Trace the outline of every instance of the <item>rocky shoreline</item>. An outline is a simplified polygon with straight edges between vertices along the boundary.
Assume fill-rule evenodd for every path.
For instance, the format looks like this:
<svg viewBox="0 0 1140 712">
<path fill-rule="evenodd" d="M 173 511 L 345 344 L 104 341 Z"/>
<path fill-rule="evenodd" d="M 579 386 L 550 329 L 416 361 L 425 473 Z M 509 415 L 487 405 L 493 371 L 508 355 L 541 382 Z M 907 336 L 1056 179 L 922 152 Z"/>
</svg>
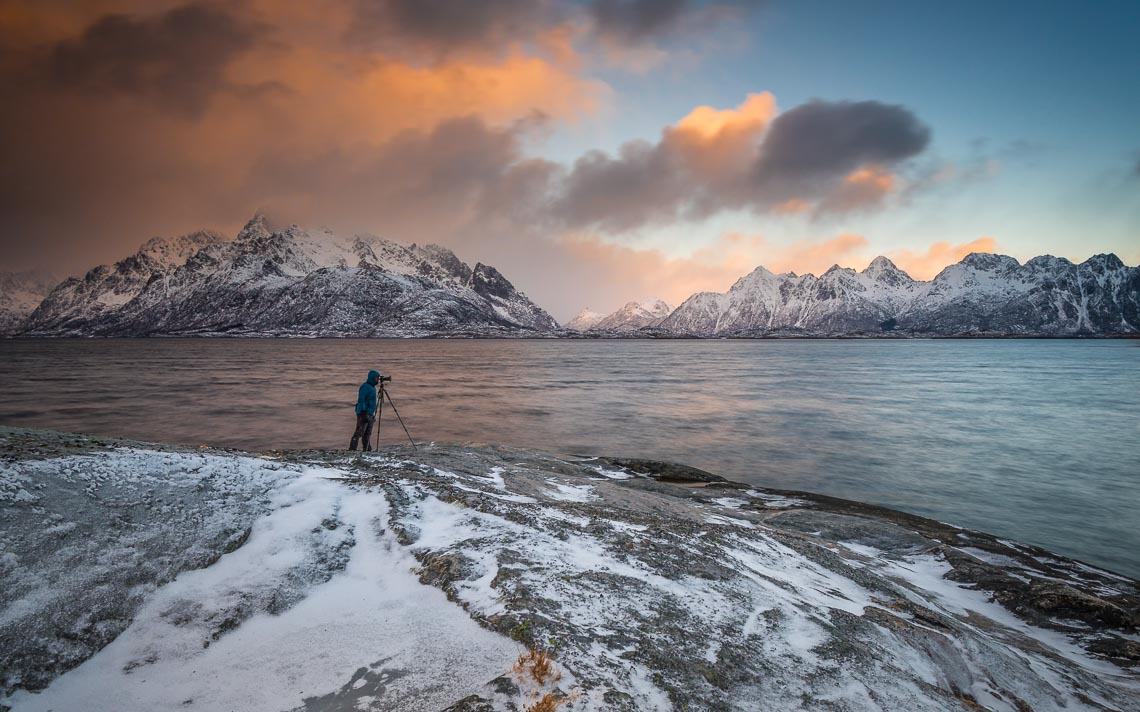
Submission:
<svg viewBox="0 0 1140 712">
<path fill-rule="evenodd" d="M 568 456 L 477 444 L 434 444 L 353 457 L 342 451 L 245 453 L 0 428 L 0 709 L 61 709 L 81 698 L 86 709 L 216 708 L 269 709 L 631 710 L 678 709 L 1140 710 L 1140 582 L 1041 550 L 890 509 L 813 494 L 751 487 L 682 465 L 590 455 Z"/>
<path fill-rule="evenodd" d="M 1095 333 L 1061 335 L 1045 333 L 1012 334 L 995 332 L 968 332 L 952 334 L 894 331 L 890 332 L 808 333 L 783 331 L 712 334 L 696 334 L 676 333 L 655 329 L 644 329 L 620 331 L 576 331 L 563 329 L 547 332 L 501 329 L 490 329 L 483 331 L 468 330 L 444 333 L 434 332 L 378 332 L 366 335 L 340 333 L 244 332 L 208 332 L 160 333 L 131 336 L 33 336 L 18 334 L 0 334 L 0 340 L 25 341 L 50 340 L 196 339 L 369 339 L 546 340 L 656 340 L 671 341 L 717 340 L 923 340 L 1139 340 L 1140 333 L 1099 334 Z"/>
</svg>

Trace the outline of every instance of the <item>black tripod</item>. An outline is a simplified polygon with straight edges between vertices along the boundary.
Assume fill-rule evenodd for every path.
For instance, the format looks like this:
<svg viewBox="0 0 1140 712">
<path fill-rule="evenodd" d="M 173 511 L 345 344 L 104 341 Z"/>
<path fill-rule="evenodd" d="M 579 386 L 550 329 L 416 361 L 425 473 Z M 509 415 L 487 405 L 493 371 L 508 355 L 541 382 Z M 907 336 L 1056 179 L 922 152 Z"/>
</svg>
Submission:
<svg viewBox="0 0 1140 712">
<path fill-rule="evenodd" d="M 376 450 L 379 450 L 379 441 L 380 423 L 382 416 L 383 401 L 386 397 L 403 429 L 413 447 L 414 451 L 418 449 L 398 411 L 394 403 L 384 387 L 384 383 L 382 380 L 379 386 L 379 396 L 377 406 Z"/>
</svg>

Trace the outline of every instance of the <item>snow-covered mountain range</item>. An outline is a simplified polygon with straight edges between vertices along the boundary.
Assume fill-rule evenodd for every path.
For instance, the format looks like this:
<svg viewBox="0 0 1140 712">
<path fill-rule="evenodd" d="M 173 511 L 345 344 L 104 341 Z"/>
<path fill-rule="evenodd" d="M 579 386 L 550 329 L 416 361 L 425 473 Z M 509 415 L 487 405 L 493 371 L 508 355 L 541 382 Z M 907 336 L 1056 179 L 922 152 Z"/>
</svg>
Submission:
<svg viewBox="0 0 1140 712">
<path fill-rule="evenodd" d="M 49 293 L 58 282 L 58 278 L 35 272 L 22 272 L 10 273 L 0 272 L 0 334 L 10 333 L 16 330 Z"/>
<path fill-rule="evenodd" d="M 844 335 L 1029 336 L 1127 335 L 1140 333 L 1140 267 L 1127 267 L 1113 254 L 1099 254 L 1079 264 L 1051 256 L 1036 257 L 1023 264 L 1009 256 L 973 253 L 928 281 L 916 281 L 883 256 L 861 271 L 834 266 L 822 275 L 774 274 L 762 266 L 738 280 L 726 293 L 703 292 L 692 295 L 675 309 L 657 298 L 631 302 L 609 315 L 584 309 L 561 330 L 550 315 L 520 292 L 495 268 L 480 263 L 471 268 L 448 249 L 434 245 L 408 247 L 371 235 L 344 236 L 295 226 L 275 231 L 258 215 L 232 240 L 210 231 L 148 241 L 131 257 L 64 281 L 49 292 L 48 281 L 33 275 L 0 274 L 0 333 L 39 336 L 243 335 L 420 336 L 443 334 L 496 335 L 604 335 L 695 336 Z"/>
<path fill-rule="evenodd" d="M 862 272 L 834 266 L 821 276 L 773 273 L 761 266 L 739 280 L 725 293 L 705 292 L 694 294 L 658 325 L 677 334 L 758 336 L 785 333 L 820 335 L 870 334 L 896 332 L 929 335 L 1116 335 L 1140 333 L 1140 267 L 1127 267 L 1113 254 L 1096 255 L 1079 264 L 1051 256 L 1034 257 L 1023 265 L 1010 256 L 973 253 L 926 282 L 914 280 L 885 257 L 878 257 Z"/>
<path fill-rule="evenodd" d="M 660 299 L 652 297 L 641 301 L 631 301 L 616 311 L 607 315 L 591 311 L 588 307 L 582 311 L 566 324 L 566 328 L 580 331 L 595 330 L 630 331 L 642 328 L 655 326 L 672 313 L 673 307 Z"/>
<path fill-rule="evenodd" d="M 71 278 L 58 285 L 28 317 L 18 331 L 26 335 L 58 336 L 77 335 L 116 336 L 214 334 L 275 335 L 400 336 L 448 333 L 532 333 L 557 329 L 556 321 L 516 289 L 496 268 L 479 263 L 472 269 L 449 250 L 435 245 L 406 247 L 372 235 L 339 236 L 326 230 L 310 230 L 294 225 L 282 230 L 272 230 L 261 215 L 254 217 L 233 241 L 206 230 L 172 239 L 155 238 L 126 260 L 92 269 L 82 279 Z"/>
</svg>

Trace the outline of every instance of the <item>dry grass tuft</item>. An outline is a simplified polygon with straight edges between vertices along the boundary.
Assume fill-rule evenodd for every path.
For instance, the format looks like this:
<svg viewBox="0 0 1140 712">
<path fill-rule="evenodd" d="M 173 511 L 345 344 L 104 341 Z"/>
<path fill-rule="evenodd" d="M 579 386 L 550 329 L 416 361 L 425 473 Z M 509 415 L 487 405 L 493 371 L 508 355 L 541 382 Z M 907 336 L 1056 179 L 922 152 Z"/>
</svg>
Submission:
<svg viewBox="0 0 1140 712">
<path fill-rule="evenodd" d="M 525 653 L 521 654 L 513 667 L 514 672 L 523 679 L 530 677 L 540 686 L 545 686 L 548 682 L 557 683 L 563 675 L 554 668 L 553 658 L 543 650 L 529 650 Z M 548 709 L 553 710 L 557 707 L 534 707 L 539 712 Z M 547 695 L 544 700 L 552 695 Z"/>
<path fill-rule="evenodd" d="M 578 693 L 568 695 L 557 689 L 544 694 L 542 689 L 557 684 L 562 678 L 562 674 L 557 668 L 551 655 L 545 651 L 532 649 L 521 654 L 512 668 L 520 684 L 533 681 L 540 689 L 531 692 L 526 696 L 535 701 L 524 707 L 524 712 L 555 712 L 578 697 Z"/>
<path fill-rule="evenodd" d="M 570 701 L 573 697 L 561 696 L 553 692 L 546 694 L 532 705 L 525 707 L 523 712 L 555 712 L 564 704 Z"/>
</svg>

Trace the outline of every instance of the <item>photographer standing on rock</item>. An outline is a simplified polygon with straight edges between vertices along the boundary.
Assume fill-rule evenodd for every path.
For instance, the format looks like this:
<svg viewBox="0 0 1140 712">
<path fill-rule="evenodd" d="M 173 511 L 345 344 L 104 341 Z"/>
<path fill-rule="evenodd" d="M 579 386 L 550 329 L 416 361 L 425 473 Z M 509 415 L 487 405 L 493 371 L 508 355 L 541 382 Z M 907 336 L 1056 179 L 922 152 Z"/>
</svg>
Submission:
<svg viewBox="0 0 1140 712">
<path fill-rule="evenodd" d="M 379 405 L 377 385 L 385 380 L 390 380 L 391 377 L 383 377 L 377 370 L 369 370 L 365 384 L 361 384 L 358 391 L 358 399 L 355 406 L 356 420 L 356 427 L 351 439 L 349 450 L 356 451 L 359 440 L 363 437 L 363 451 L 372 451 L 371 436 Z"/>
</svg>

